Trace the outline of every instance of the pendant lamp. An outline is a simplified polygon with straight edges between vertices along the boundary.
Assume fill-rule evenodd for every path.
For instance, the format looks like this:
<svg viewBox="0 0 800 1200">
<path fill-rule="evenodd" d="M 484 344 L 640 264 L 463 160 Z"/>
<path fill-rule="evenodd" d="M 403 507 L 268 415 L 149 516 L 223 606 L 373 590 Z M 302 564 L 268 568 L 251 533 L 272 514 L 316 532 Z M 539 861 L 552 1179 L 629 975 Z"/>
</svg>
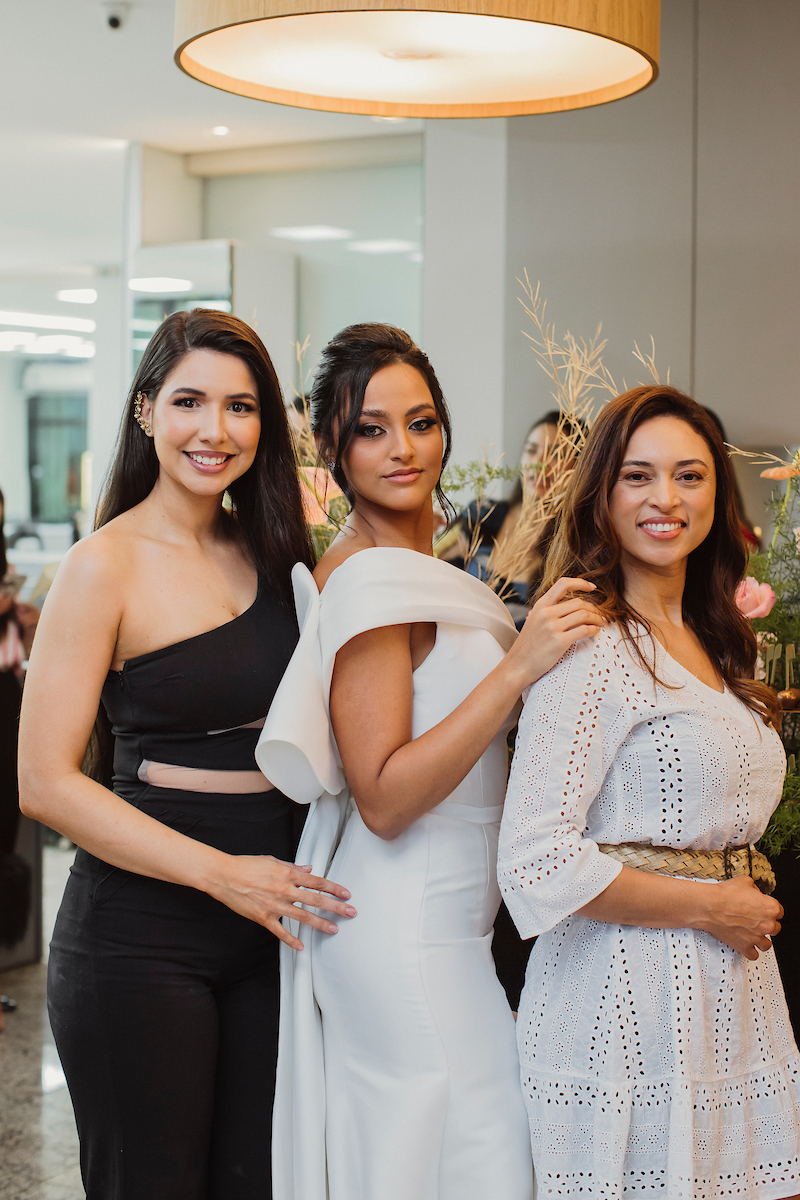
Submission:
<svg viewBox="0 0 800 1200">
<path fill-rule="evenodd" d="M 214 87 L 246 96 L 298 107 L 392 117 L 489 117 L 552 112 L 600 104 L 635 93 L 653 81 L 658 73 L 660 0 L 176 0 L 176 62 L 187 74 Z"/>
</svg>

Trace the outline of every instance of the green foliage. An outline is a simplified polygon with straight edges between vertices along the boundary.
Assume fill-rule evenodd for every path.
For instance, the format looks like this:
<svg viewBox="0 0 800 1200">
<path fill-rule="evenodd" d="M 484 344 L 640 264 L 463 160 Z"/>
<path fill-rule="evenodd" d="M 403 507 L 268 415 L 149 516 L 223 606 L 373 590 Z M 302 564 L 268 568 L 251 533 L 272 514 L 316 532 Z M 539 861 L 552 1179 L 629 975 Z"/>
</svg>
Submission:
<svg viewBox="0 0 800 1200">
<path fill-rule="evenodd" d="M 784 646 L 792 642 L 800 652 L 800 546 L 795 531 L 800 525 L 800 477 L 795 476 L 787 481 L 785 493 L 772 501 L 775 524 L 775 533 L 769 550 L 751 558 L 747 571 L 759 581 L 769 583 L 777 597 L 769 616 L 752 621 L 760 641 L 774 642 Z M 794 850 L 800 857 L 800 766 L 796 757 L 800 751 L 800 712 L 789 712 L 784 715 L 781 732 L 789 763 L 781 799 L 758 845 L 765 854 L 773 857 L 785 850 Z M 786 660 L 784 656 L 778 660 L 775 684 L 779 689 L 792 683 L 800 687 L 800 662 L 795 660 L 793 681 L 786 679 Z"/>
<path fill-rule="evenodd" d="M 328 512 L 329 518 L 326 524 L 309 525 L 309 530 L 316 559 L 319 560 L 334 540 L 349 515 L 350 509 L 349 503 L 344 495 L 332 497 L 328 503 Z"/>
<path fill-rule="evenodd" d="M 442 476 L 441 485 L 446 494 L 455 494 L 467 490 L 470 496 L 482 500 L 496 481 L 515 481 L 518 475 L 518 469 L 489 463 L 486 459 L 471 461 L 464 466 L 453 464 L 448 466 Z"/>
<path fill-rule="evenodd" d="M 788 771 L 784 783 L 782 798 L 758 844 L 758 848 L 771 859 L 787 849 L 796 851 L 800 858 L 800 773 L 796 766 Z"/>
<path fill-rule="evenodd" d="M 788 481 L 785 495 L 772 501 L 776 525 L 775 533 L 769 551 L 752 557 L 747 570 L 760 582 L 768 582 L 776 594 L 776 602 L 770 614 L 766 617 L 753 621 L 755 632 L 768 635 L 779 644 L 800 643 L 800 550 L 795 529 L 800 528 L 800 477 L 794 477 Z M 779 675 L 780 682 L 786 687 L 785 675 Z M 783 670 L 783 661 L 778 668 Z"/>
</svg>

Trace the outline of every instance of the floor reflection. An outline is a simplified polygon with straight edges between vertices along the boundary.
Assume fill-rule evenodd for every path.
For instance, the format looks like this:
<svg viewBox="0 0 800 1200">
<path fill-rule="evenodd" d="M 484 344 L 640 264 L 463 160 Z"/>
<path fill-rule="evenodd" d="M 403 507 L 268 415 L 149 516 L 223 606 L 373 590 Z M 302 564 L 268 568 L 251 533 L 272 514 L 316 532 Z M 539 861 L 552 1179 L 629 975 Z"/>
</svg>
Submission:
<svg viewBox="0 0 800 1200">
<path fill-rule="evenodd" d="M 70 1099 L 46 1014 L 46 963 L 42 963 L 4 973 L 1 988 L 19 1002 L 16 1012 L 6 1014 L 5 1030 L 0 1035 L 0 1200 L 85 1200 L 80 1177 L 78 1142 Z M 49 846 L 45 851 L 45 885 L 44 908 L 45 943 L 48 940 L 73 855 Z"/>
</svg>

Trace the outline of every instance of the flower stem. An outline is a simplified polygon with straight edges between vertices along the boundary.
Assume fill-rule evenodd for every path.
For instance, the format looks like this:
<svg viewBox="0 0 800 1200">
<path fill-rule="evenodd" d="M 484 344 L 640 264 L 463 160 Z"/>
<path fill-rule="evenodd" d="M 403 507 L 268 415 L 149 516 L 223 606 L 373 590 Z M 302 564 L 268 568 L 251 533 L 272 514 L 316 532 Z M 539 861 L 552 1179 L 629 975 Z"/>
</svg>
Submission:
<svg viewBox="0 0 800 1200">
<path fill-rule="evenodd" d="M 792 479 L 788 479 L 786 489 L 783 503 L 782 503 L 767 558 L 766 567 L 766 572 L 768 572 L 770 567 L 779 536 L 785 519 L 792 490 Z"/>
</svg>

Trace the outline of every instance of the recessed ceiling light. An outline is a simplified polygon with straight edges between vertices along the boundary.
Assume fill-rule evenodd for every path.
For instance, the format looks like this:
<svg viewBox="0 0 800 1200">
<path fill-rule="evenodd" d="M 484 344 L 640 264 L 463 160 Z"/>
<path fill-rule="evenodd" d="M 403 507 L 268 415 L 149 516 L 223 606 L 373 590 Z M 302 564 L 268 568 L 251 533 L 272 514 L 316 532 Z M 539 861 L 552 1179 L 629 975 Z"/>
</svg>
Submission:
<svg viewBox="0 0 800 1200">
<path fill-rule="evenodd" d="M 57 315 L 47 315 L 18 312 L 0 311 L 0 325 L 17 326 L 55 330 L 65 330 L 77 332 L 94 332 L 96 328 L 96 322 L 89 319 L 74 318 Z"/>
<path fill-rule="evenodd" d="M 213 135 L 222 137 L 228 135 L 230 131 L 229 127 L 223 125 L 219 125 L 214 127 L 211 131 Z"/>
<path fill-rule="evenodd" d="M 56 297 L 58 301 L 83 304 L 92 304 L 96 302 L 98 294 L 96 290 L 92 288 L 82 288 L 78 289 L 64 289 L 57 292 Z"/>
<path fill-rule="evenodd" d="M 141 277 L 129 279 L 128 284 L 129 290 L 147 293 L 184 293 L 192 290 L 193 282 L 185 279 L 166 277 Z"/>
<path fill-rule="evenodd" d="M 277 227 L 270 230 L 271 237 L 300 241 L 323 241 L 346 240 L 353 237 L 353 231 L 324 225 L 308 225 L 292 227 Z"/>
<path fill-rule="evenodd" d="M 388 254 L 414 252 L 418 249 L 417 243 L 398 239 L 372 239 L 374 240 L 355 241 L 350 243 L 347 248 L 355 252 L 369 254 Z"/>
<path fill-rule="evenodd" d="M 67 334 L 38 334 L 28 330 L 0 330 L 0 352 L 20 353 L 28 355 L 54 355 L 79 358 L 90 358 L 95 356 L 95 343 L 79 336 Z"/>
</svg>

